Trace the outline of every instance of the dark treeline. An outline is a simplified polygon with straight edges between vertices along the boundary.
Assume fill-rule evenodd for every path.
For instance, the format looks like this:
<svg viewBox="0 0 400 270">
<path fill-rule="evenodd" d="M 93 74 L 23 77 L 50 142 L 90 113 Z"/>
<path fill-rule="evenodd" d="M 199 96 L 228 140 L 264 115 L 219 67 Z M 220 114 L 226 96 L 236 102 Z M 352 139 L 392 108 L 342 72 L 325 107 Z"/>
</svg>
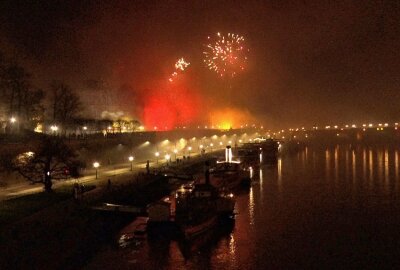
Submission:
<svg viewBox="0 0 400 270">
<path fill-rule="evenodd" d="M 87 126 L 89 126 L 91 131 L 97 131 L 106 130 L 113 133 L 118 132 L 120 133 L 127 130 L 134 131 L 140 126 L 140 122 L 136 120 L 129 121 L 120 119 L 114 119 L 115 121 L 104 119 L 88 119 L 84 117 L 85 107 L 76 91 L 67 83 L 56 78 L 50 79 L 51 83 L 43 89 L 36 87 L 32 82 L 32 76 L 28 71 L 15 60 L 7 57 L 0 51 L 0 133 L 20 133 L 26 131 L 31 132 L 41 125 L 41 131 L 45 133 L 55 131 L 49 128 L 57 125 L 57 134 L 61 135 L 65 135 L 68 131 L 74 133 L 78 128 L 84 133 L 90 133 Z"/>
<path fill-rule="evenodd" d="M 39 124 L 47 120 L 59 125 L 65 129 L 78 117 L 83 108 L 82 104 L 79 97 L 74 90 L 65 83 L 54 79 L 47 89 L 41 89 L 34 86 L 31 80 L 31 74 L 15 60 L 7 58 L 4 54 L 0 53 L 0 108 L 3 125 L 4 130 L 8 133 L 13 131 L 32 130 Z"/>
</svg>

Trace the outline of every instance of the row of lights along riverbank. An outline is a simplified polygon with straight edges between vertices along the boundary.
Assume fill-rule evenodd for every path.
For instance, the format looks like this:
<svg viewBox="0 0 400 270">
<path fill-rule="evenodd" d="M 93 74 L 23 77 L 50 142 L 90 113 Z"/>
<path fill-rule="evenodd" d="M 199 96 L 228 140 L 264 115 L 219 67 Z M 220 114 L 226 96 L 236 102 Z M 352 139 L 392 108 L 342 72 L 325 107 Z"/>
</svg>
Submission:
<svg viewBox="0 0 400 270">
<path fill-rule="evenodd" d="M 358 129 L 356 128 L 361 129 L 365 132 L 368 128 L 369 129 L 383 130 L 383 128 L 388 128 L 393 127 L 396 131 L 399 127 L 399 123 L 397 122 L 391 125 L 388 123 L 380 123 L 376 124 L 370 123 L 366 124 L 366 123 L 359 125 L 354 124 L 348 125 L 350 124 L 342 125 L 328 125 L 320 127 L 316 126 L 314 126 L 310 129 L 304 127 L 298 128 L 290 128 L 286 130 L 284 129 L 278 131 L 273 133 L 274 135 L 279 134 L 281 134 L 287 132 L 297 132 L 315 130 L 324 130 L 336 129 L 341 130 Z"/>
<path fill-rule="evenodd" d="M 207 138 L 206 136 L 198 139 L 199 143 L 198 147 L 200 155 L 205 149 L 209 149 L 211 152 L 215 150 L 222 149 L 225 144 L 231 145 L 234 142 L 242 143 L 246 141 L 251 142 L 253 141 L 252 137 L 260 136 L 259 132 L 252 135 L 249 135 L 246 133 L 239 136 L 235 135 L 237 134 L 232 135 L 232 139 L 224 140 L 228 137 L 225 134 L 220 137 L 221 141 L 218 142 L 218 136 L 216 135 L 211 136 L 208 140 L 216 140 L 218 145 L 221 147 L 217 148 L 213 142 L 206 144 Z M 175 161 L 177 160 L 177 156 L 180 151 L 184 153 L 186 149 L 188 157 L 192 156 L 193 151 L 193 147 L 189 145 L 181 150 L 174 148 L 172 152 L 173 152 Z M 96 161 L 92 163 L 95 170 L 95 176 L 97 180 L 99 175 L 100 162 Z M 165 162 L 168 164 L 172 162 L 172 158 L 171 154 L 167 152 L 164 156 Z M 156 164 L 158 165 L 161 154 L 158 148 L 154 154 Z M 130 165 L 130 171 L 133 171 L 133 163 L 135 159 L 134 155 L 130 155 L 128 158 Z M 182 138 L 177 141 L 190 142 L 196 141 L 196 137 L 191 138 L 186 140 Z M 147 140 L 146 142 L 140 145 L 139 148 L 152 144 Z M 167 139 L 158 144 L 167 144 L 172 143 Z M 232 140 L 235 137 L 240 137 L 240 139 L 234 141 Z M 246 138 L 246 140 L 243 139 Z M 176 142 L 175 145 L 176 148 Z"/>
<path fill-rule="evenodd" d="M 393 124 L 385 123 L 372 124 L 374 123 L 355 124 L 335 125 L 312 126 L 311 128 L 302 127 L 300 128 L 290 128 L 286 130 L 284 129 L 274 132 L 270 130 L 265 130 L 267 132 L 275 135 L 280 134 L 285 132 L 305 131 L 314 130 L 318 130 L 327 129 L 325 130 L 334 129 L 338 129 L 342 130 L 347 129 L 353 129 L 357 128 L 365 130 L 369 128 L 379 128 L 376 130 L 380 130 L 383 128 L 393 127 L 396 129 L 399 127 L 397 122 Z M 239 130 L 248 129 L 255 129 L 264 131 L 264 130 L 264 126 L 248 125 L 242 125 Z M 82 126 L 80 131 L 86 135 L 89 133 L 93 134 L 101 131 L 91 130 L 86 126 Z M 60 130 L 60 127 L 54 124 L 49 127 L 49 129 L 53 135 L 57 135 Z M 9 120 L 12 125 L 18 122 L 16 117 L 11 117 Z M 108 132 L 113 129 L 110 125 L 107 129 L 107 133 Z M 143 133 L 144 129 L 141 125 L 141 129 L 137 130 Z M 204 126 L 206 130 L 210 127 Z M 183 129 L 191 129 L 186 127 Z M 177 130 L 181 127 L 176 127 Z M 201 128 L 199 125 L 197 128 Z M 218 129 L 217 127 L 214 129 Z"/>
<path fill-rule="evenodd" d="M 394 127 L 396 130 L 398 127 L 397 121 L 392 127 L 387 123 L 379 123 L 375 125 L 374 123 L 363 124 L 359 126 L 355 124 L 342 126 L 336 125 L 328 125 L 321 129 L 329 130 L 332 129 L 341 129 L 339 130 L 362 128 L 363 130 L 368 129 L 373 129 L 382 130 L 385 128 Z M 198 140 L 199 142 L 198 148 L 200 153 L 207 148 L 213 151 L 220 148 L 224 146 L 224 142 L 220 141 L 218 143 L 218 135 L 213 135 L 208 139 L 205 136 Z M 240 139 L 235 138 L 234 143 L 252 142 L 254 140 L 250 137 L 256 137 L 260 135 L 257 131 L 253 136 L 249 136 L 244 140 L 243 136 L 247 136 L 247 133 L 242 134 Z M 293 132 L 310 131 L 304 127 L 299 128 L 289 128 L 287 131 L 283 130 L 271 134 L 276 135 L 282 134 L 286 132 Z M 189 158 L 192 153 L 193 147 L 189 145 L 181 149 L 182 153 L 186 149 Z M 168 165 L 171 161 L 171 154 L 167 152 L 164 156 L 164 158 Z M 93 165 L 96 171 L 96 180 L 98 177 L 98 169 L 100 166 L 100 162 L 94 162 Z M 158 165 L 161 154 L 159 150 L 154 153 L 156 160 L 156 164 Z M 132 155 L 128 157 L 130 164 L 130 170 L 133 171 L 133 162 L 135 158 Z M 175 161 L 177 160 L 177 155 L 179 151 L 176 147 L 176 142 L 175 147 L 172 151 L 173 152 Z M 192 138 L 187 140 L 182 138 L 177 141 L 191 142 L 196 140 L 196 136 Z M 214 141 L 221 147 L 213 147 L 215 146 L 214 142 L 203 143 L 208 140 Z M 54 132 L 58 130 L 57 126 L 51 126 L 51 128 Z M 168 144 L 171 142 L 167 139 L 160 143 Z M 225 140 L 225 144 L 232 145 L 232 140 L 227 141 Z M 311 130 L 319 130 L 318 126 L 313 126 Z M 150 142 L 146 141 L 146 142 L 142 144 L 143 146 L 150 145 Z M 226 137 L 226 134 L 220 136 L 223 141 Z M 16 122 L 16 119 L 10 119 L 10 122 Z M 271 136 L 268 131 L 267 138 Z M 235 133 L 232 137 L 238 137 Z M 283 135 L 281 138 L 284 139 Z"/>
</svg>

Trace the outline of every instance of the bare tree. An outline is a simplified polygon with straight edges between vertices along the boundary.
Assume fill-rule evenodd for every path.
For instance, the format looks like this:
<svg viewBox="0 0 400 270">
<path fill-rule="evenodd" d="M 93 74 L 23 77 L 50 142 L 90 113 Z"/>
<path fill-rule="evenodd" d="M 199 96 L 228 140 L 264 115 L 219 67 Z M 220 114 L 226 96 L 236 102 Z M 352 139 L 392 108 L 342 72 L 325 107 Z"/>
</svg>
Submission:
<svg viewBox="0 0 400 270">
<path fill-rule="evenodd" d="M 25 119 L 26 127 L 32 130 L 36 127 L 38 123 L 43 122 L 45 109 L 42 104 L 43 98 L 44 100 L 45 95 L 44 91 L 40 89 L 36 89 L 34 90 L 26 91 L 23 98 L 23 102 L 24 106 L 21 112 L 21 118 Z"/>
<path fill-rule="evenodd" d="M 117 128 L 118 128 L 120 134 L 121 132 L 122 134 L 122 130 L 125 125 L 125 121 L 121 119 L 117 119 L 114 123 Z"/>
<path fill-rule="evenodd" d="M 32 127 L 33 123 L 42 120 L 44 109 L 41 103 L 44 97 L 44 92 L 33 88 L 30 82 L 30 76 L 24 68 L 15 63 L 8 64 L 3 57 L 0 66 L 0 101 L 6 109 L 8 118 L 13 117 L 17 118 L 18 124 L 17 122 L 18 127 Z"/>
<path fill-rule="evenodd" d="M 46 191 L 52 191 L 52 179 L 59 180 L 66 179 L 70 176 L 77 177 L 79 176 L 79 169 L 80 164 L 76 157 L 75 153 L 60 137 L 44 137 L 35 152 L 29 152 L 21 154 L 12 160 L 12 168 L 29 181 L 36 183 L 43 183 Z"/>
<path fill-rule="evenodd" d="M 130 123 L 132 131 L 134 131 L 138 129 L 141 125 L 141 123 L 137 120 L 132 120 Z"/>
<path fill-rule="evenodd" d="M 64 127 L 64 132 L 68 125 L 72 124 L 74 119 L 78 116 L 83 106 L 78 95 L 67 85 L 61 82 L 53 82 L 51 86 L 51 93 L 52 91 L 51 100 L 53 112 L 53 121 L 58 122 Z"/>
<path fill-rule="evenodd" d="M 5 70 L 4 78 L 6 86 L 9 102 L 9 113 L 10 115 L 14 114 L 19 115 L 21 111 L 23 100 L 24 93 L 28 90 L 29 84 L 28 79 L 29 75 L 23 68 L 19 66 L 14 64 L 7 67 Z"/>
<path fill-rule="evenodd" d="M 29 74 L 21 67 L 15 64 L 7 66 L 3 69 L 2 77 L 3 93 L 4 102 L 8 108 L 7 113 L 9 117 L 13 116 L 18 118 L 19 124 L 21 124 L 22 117 L 21 116 L 22 109 L 24 105 L 24 98 L 26 94 L 30 89 L 29 78 Z"/>
</svg>

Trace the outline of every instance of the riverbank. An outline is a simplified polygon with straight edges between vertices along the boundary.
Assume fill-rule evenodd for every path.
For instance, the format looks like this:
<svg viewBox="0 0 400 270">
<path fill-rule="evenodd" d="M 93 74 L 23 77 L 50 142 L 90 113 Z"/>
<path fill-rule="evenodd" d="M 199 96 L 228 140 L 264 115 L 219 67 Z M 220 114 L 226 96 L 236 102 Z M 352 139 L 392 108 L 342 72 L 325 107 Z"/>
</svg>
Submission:
<svg viewBox="0 0 400 270">
<path fill-rule="evenodd" d="M 90 210 L 91 206 L 104 202 L 127 203 L 143 206 L 168 194 L 173 186 L 169 185 L 165 176 L 161 172 L 161 168 L 157 168 L 158 173 L 147 175 L 143 173 L 134 175 L 120 176 L 120 179 L 113 181 L 111 187 L 107 185 L 102 185 L 84 194 L 80 201 L 74 201 L 71 197 L 64 200 L 24 218 L 3 226 L 0 233 L 0 251 L 2 255 L 0 259 L 0 268 L 5 269 L 77 269 L 84 265 L 105 243 L 109 243 L 116 232 L 135 217 L 131 215 L 118 213 L 103 213 Z M 204 161 L 211 157 L 196 157 L 178 167 L 163 167 L 163 171 L 174 170 L 180 173 L 202 171 Z"/>
</svg>

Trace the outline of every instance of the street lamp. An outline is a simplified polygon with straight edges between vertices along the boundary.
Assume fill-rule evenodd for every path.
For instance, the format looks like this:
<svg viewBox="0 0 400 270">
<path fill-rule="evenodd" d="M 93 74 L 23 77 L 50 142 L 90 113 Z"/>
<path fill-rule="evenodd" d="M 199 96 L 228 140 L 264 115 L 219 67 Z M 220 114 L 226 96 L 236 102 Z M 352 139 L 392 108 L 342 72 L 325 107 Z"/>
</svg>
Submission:
<svg viewBox="0 0 400 270">
<path fill-rule="evenodd" d="M 177 154 L 178 150 L 177 149 L 173 149 L 175 150 L 173 151 L 175 155 L 175 162 L 177 158 Z"/>
<path fill-rule="evenodd" d="M 93 163 L 93 167 L 94 167 L 96 171 L 95 175 L 95 179 L 98 179 L 98 167 L 100 166 L 99 162 L 95 162 Z"/>
<path fill-rule="evenodd" d="M 83 126 L 82 129 L 82 134 L 85 138 L 87 130 L 87 126 Z"/>
<path fill-rule="evenodd" d="M 212 143 L 210 143 L 211 151 L 213 151 L 213 148 L 214 144 Z"/>
<path fill-rule="evenodd" d="M 134 157 L 133 156 L 129 156 L 128 160 L 129 160 L 131 164 L 129 165 L 131 165 L 130 170 L 133 171 L 133 163 Z"/>
<path fill-rule="evenodd" d="M 190 158 L 190 155 L 192 148 L 191 146 L 188 147 L 189 156 Z"/>
<path fill-rule="evenodd" d="M 167 166 L 169 164 L 171 157 L 169 154 L 166 154 L 165 157 L 165 159 L 167 163 Z"/>
<path fill-rule="evenodd" d="M 58 130 L 58 126 L 57 125 L 53 125 L 49 128 L 51 129 L 53 133 L 56 133 Z"/>
<path fill-rule="evenodd" d="M 160 153 L 157 151 L 155 154 L 156 158 L 156 162 L 158 165 L 158 160 Z"/>
<path fill-rule="evenodd" d="M 13 130 L 16 125 L 17 120 L 13 115 L 9 120 L 11 124 L 11 127 Z"/>
</svg>

